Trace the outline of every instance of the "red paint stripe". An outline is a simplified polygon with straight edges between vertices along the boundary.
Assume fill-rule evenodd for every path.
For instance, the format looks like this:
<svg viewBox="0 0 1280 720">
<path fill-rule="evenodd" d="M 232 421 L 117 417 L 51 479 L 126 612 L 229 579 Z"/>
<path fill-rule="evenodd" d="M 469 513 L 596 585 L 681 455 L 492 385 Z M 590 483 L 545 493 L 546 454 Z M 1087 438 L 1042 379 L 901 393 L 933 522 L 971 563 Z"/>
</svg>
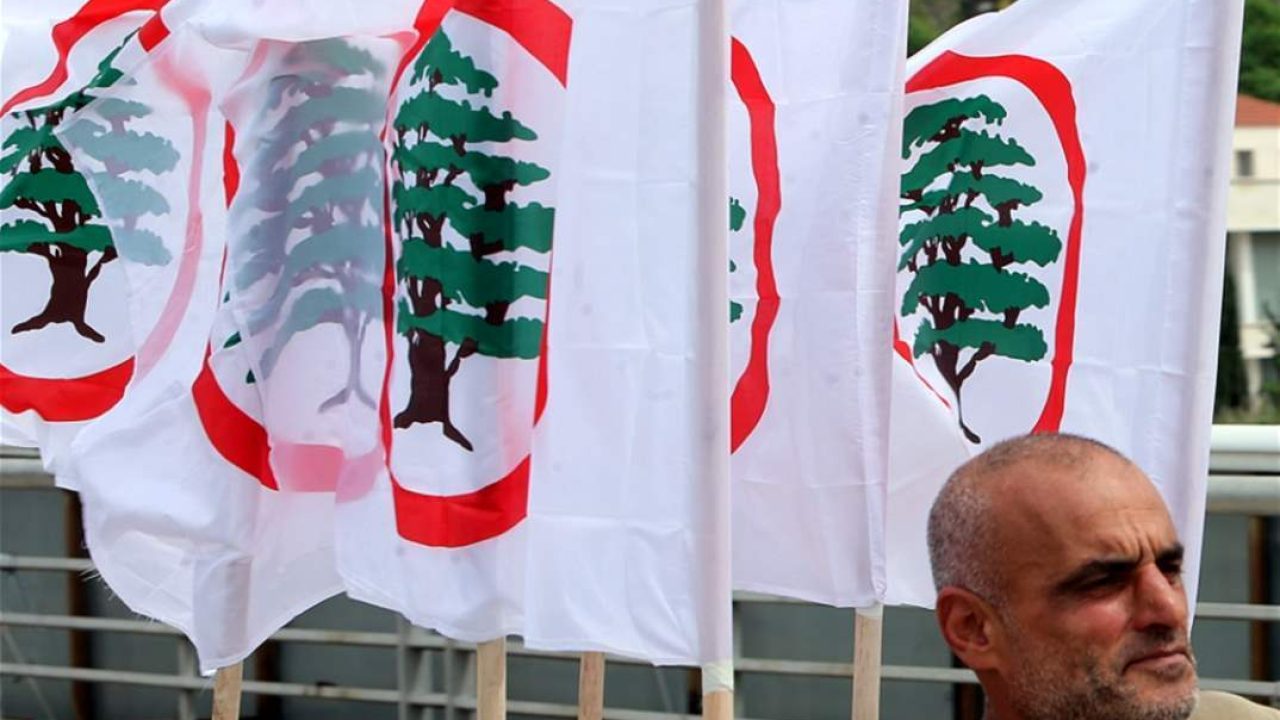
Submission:
<svg viewBox="0 0 1280 720">
<path fill-rule="evenodd" d="M 731 452 L 735 452 L 757 427 L 764 413 L 769 395 L 768 347 L 770 335 L 779 310 L 780 302 L 772 260 L 773 228 L 781 206 L 781 187 L 778 163 L 775 120 L 776 108 L 746 47 L 736 39 L 731 41 L 731 78 L 749 116 L 752 166 L 758 194 L 753 227 L 755 236 L 753 259 L 757 275 L 756 285 L 758 301 L 751 328 L 750 352 L 746 368 L 736 384 L 731 399 Z"/>
<path fill-rule="evenodd" d="M 1048 62 L 1022 55 L 1008 55 L 988 57 L 970 57 L 947 50 L 915 74 L 907 83 L 906 93 L 934 89 L 987 77 L 1003 77 L 1016 81 L 1031 91 L 1047 112 L 1058 136 L 1067 165 L 1068 182 L 1073 194 L 1073 214 L 1068 233 L 1062 290 L 1054 336 L 1054 356 L 1051 362 L 1051 384 L 1044 408 L 1032 432 L 1053 432 L 1059 429 L 1064 411 L 1068 377 L 1073 358 L 1084 208 L 1083 194 L 1086 177 L 1086 162 L 1076 123 L 1076 107 L 1070 81 L 1062 72 Z"/>
<path fill-rule="evenodd" d="M 234 154 L 235 130 L 231 122 L 227 121 L 224 128 L 224 145 L 222 157 L 223 161 L 223 182 L 226 207 L 229 208 L 238 190 L 240 182 L 240 171 Z"/>
<path fill-rule="evenodd" d="M 219 454 L 231 464 L 259 480 L 262 485 L 272 490 L 278 490 L 278 484 L 269 463 L 268 437 L 265 429 L 230 400 L 223 391 L 210 365 L 210 349 L 207 348 L 201 370 L 192 387 L 192 394 L 196 410 L 207 437 Z"/>
<path fill-rule="evenodd" d="M 463 547 L 499 536 L 516 525 L 526 517 L 531 458 L 527 456 L 514 470 L 500 480 L 471 493 L 447 496 L 413 493 L 396 484 L 394 488 L 397 531 L 404 539 L 423 545 L 437 547 Z"/>
<path fill-rule="evenodd" d="M 0 105 L 0 115 L 6 114 L 14 107 L 21 103 L 51 95 L 66 81 L 69 75 L 67 68 L 68 58 L 73 46 L 95 28 L 130 11 L 146 11 L 157 12 L 168 0 L 89 0 L 72 17 L 55 25 L 51 35 L 58 57 L 54 68 L 45 80 L 33 86 L 23 89 Z"/>
<path fill-rule="evenodd" d="M 161 15 L 158 13 L 143 25 L 139 32 L 139 40 L 144 50 L 150 52 L 166 38 L 169 36 L 170 32 Z"/>
<path fill-rule="evenodd" d="M 77 422 L 91 420 L 105 413 L 121 399 L 133 375 L 134 359 L 130 358 L 114 366 L 90 375 L 74 378 L 39 378 L 20 375 L 0 364 L 0 405 L 14 414 L 33 410 L 44 420 L 50 422 Z"/>
<path fill-rule="evenodd" d="M 172 58 L 165 54 L 161 54 L 156 65 L 157 76 L 162 84 L 181 97 L 187 108 L 192 123 L 191 162 L 186 187 L 186 220 L 183 251 L 178 255 L 179 266 L 170 297 L 155 325 L 136 352 L 139 376 L 145 376 L 172 342 L 185 316 L 195 289 L 204 239 L 201 203 L 204 151 L 208 134 L 208 112 L 211 101 L 210 90 L 195 81 L 191 75 L 176 67 Z"/>
<path fill-rule="evenodd" d="M 572 19 L 564 10 L 548 0 L 457 0 L 456 9 L 505 31 L 553 74 L 562 85 L 567 85 L 567 78 Z"/>
</svg>

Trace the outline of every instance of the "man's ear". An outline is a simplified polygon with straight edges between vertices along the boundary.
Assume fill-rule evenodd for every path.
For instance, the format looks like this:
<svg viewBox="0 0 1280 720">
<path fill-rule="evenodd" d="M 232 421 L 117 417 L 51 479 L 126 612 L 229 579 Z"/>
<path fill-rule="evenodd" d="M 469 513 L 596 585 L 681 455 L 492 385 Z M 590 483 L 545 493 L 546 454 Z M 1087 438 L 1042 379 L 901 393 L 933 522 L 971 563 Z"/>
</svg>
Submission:
<svg viewBox="0 0 1280 720">
<path fill-rule="evenodd" d="M 994 669 L 998 664 L 998 637 L 997 618 L 993 607 L 978 595 L 959 587 L 945 587 L 938 594 L 935 613 L 943 636 L 953 653 L 969 668 L 976 671 Z"/>
</svg>

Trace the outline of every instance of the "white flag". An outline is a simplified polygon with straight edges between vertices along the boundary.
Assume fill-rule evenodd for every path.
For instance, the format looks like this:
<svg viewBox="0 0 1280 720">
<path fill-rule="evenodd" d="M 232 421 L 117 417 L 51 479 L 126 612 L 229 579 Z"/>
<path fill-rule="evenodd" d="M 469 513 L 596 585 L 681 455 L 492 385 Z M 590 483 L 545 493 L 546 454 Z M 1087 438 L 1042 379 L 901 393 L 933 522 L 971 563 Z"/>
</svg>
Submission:
<svg viewBox="0 0 1280 720">
<path fill-rule="evenodd" d="M 1228 157 L 1243 2 L 1238 0 L 1138 1 L 1133 2 L 1024 0 L 1004 11 L 967 21 L 927 48 L 908 65 L 898 273 L 897 324 L 890 491 L 886 519 L 890 602 L 931 605 L 934 597 L 925 544 L 925 524 L 932 499 L 952 468 L 987 444 L 1022 433 L 1062 431 L 1090 436 L 1114 446 L 1146 471 L 1162 491 L 1188 551 L 1187 583 L 1194 586 L 1201 547 L 1224 246 Z"/>
<path fill-rule="evenodd" d="M 848 607 L 877 603 L 883 588 L 882 512 L 887 468 L 889 401 L 893 247 L 883 239 L 894 234 L 907 3 L 854 1 L 744 2 L 735 3 L 731 143 L 732 309 L 734 586 Z"/>
</svg>

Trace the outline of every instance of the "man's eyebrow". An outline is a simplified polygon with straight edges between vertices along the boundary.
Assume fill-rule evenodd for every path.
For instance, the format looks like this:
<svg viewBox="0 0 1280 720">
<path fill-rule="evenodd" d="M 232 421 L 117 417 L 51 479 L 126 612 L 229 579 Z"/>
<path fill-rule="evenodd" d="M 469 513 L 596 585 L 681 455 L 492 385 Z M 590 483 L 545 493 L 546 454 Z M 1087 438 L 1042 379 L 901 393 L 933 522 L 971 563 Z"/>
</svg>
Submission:
<svg viewBox="0 0 1280 720">
<path fill-rule="evenodd" d="M 1095 579 L 1127 574 L 1136 568 L 1140 564 L 1140 559 L 1136 557 L 1109 557 L 1092 560 L 1080 566 L 1064 579 L 1055 584 L 1054 591 L 1058 594 L 1068 594 Z"/>
<path fill-rule="evenodd" d="M 1054 585 L 1054 591 L 1058 594 L 1068 594 L 1096 579 L 1124 575 L 1131 572 L 1141 564 L 1141 557 L 1101 557 L 1084 564 Z M 1170 565 L 1180 565 L 1185 553 L 1185 547 L 1180 543 L 1175 543 L 1157 553 L 1154 563 L 1163 570 Z"/>
<path fill-rule="evenodd" d="M 1185 553 L 1185 547 L 1180 543 L 1175 543 L 1158 553 L 1156 559 L 1156 564 L 1162 566 L 1170 564 L 1181 564 Z"/>
</svg>

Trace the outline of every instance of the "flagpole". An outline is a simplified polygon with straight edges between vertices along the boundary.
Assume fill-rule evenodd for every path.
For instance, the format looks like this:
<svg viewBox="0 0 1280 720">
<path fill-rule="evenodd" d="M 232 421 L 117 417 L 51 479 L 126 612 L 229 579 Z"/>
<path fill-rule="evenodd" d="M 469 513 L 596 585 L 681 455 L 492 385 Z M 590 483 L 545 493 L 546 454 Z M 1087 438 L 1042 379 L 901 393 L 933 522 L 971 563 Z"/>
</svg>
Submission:
<svg viewBox="0 0 1280 720">
<path fill-rule="evenodd" d="M 852 713 L 853 720 L 879 720 L 879 709 L 882 661 L 883 606 L 878 603 L 871 607 L 857 609 L 855 622 Z"/>
<path fill-rule="evenodd" d="M 477 647 L 477 707 L 479 720 L 506 720 L 506 640 L 504 636 L 496 639 L 480 643 Z"/>
<path fill-rule="evenodd" d="M 578 705 L 578 720 L 602 720 L 604 699 L 605 660 L 603 652 L 586 652 L 581 655 L 580 666 Z"/>
<path fill-rule="evenodd" d="M 218 669 L 215 676 L 212 704 L 212 720 L 240 720 L 240 711 L 243 669 L 243 663 L 239 662 L 234 664 Z"/>
<path fill-rule="evenodd" d="M 729 259 L 727 107 L 730 78 L 730 41 L 727 0 L 701 0 L 698 10 L 697 191 L 698 231 L 696 269 L 698 336 L 696 349 L 700 360 L 696 400 L 702 408 L 695 451 L 698 462 L 698 479 L 702 486 L 704 549 L 703 577 L 705 593 L 700 627 L 701 652 L 714 660 L 702 667 L 703 717 L 712 720 L 733 720 L 733 666 L 731 580 L 729 453 L 729 306 L 728 285 Z"/>
</svg>

